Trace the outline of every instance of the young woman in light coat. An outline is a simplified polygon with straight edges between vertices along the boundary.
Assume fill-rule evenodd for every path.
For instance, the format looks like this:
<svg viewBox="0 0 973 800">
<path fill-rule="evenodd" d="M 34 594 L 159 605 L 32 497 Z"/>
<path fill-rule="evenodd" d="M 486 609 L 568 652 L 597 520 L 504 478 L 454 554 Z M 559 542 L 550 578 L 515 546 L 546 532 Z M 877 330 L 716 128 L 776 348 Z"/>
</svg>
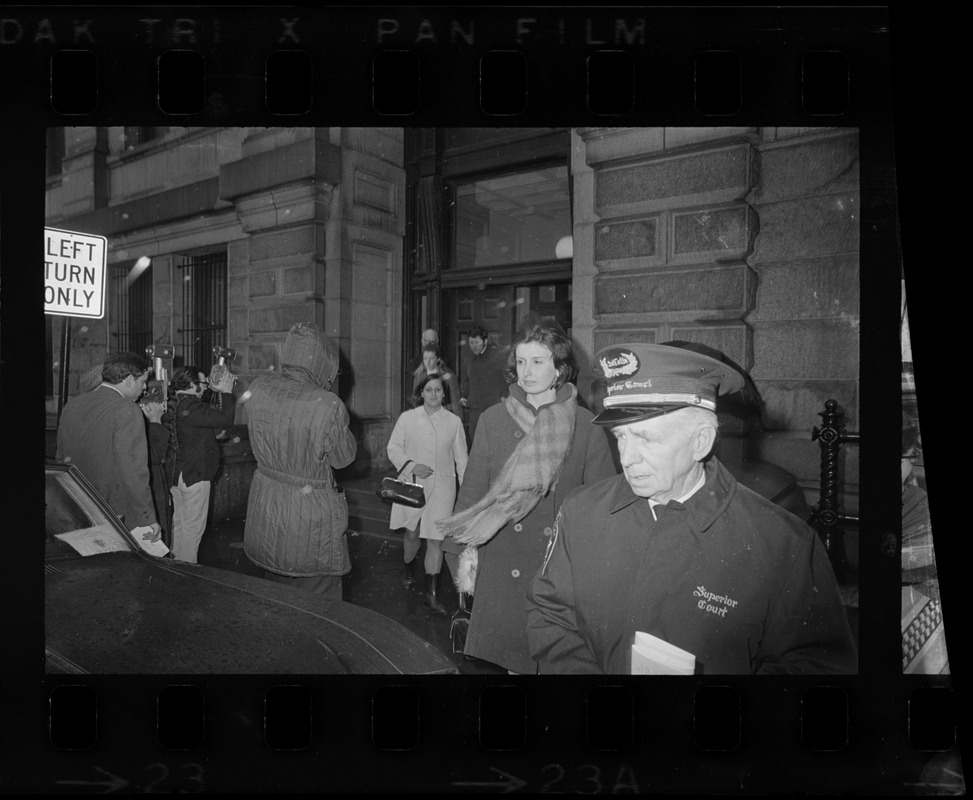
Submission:
<svg viewBox="0 0 973 800">
<path fill-rule="evenodd" d="M 403 543 L 404 576 L 403 583 L 406 587 L 412 586 L 412 565 L 420 545 L 420 538 L 426 539 L 425 572 L 425 603 L 437 614 L 444 615 L 448 612 L 439 599 L 443 555 L 441 545 L 443 537 L 435 523 L 452 514 L 457 488 L 457 480 L 462 483 L 468 459 L 466 439 L 461 419 L 443 407 L 443 381 L 439 375 L 427 375 L 419 383 L 413 400 L 417 407 L 402 413 L 396 423 L 387 446 L 388 456 L 397 471 L 406 468 L 400 479 L 418 481 L 424 488 L 425 506 L 419 510 L 395 503 L 391 509 L 390 529 L 405 528 Z"/>
</svg>

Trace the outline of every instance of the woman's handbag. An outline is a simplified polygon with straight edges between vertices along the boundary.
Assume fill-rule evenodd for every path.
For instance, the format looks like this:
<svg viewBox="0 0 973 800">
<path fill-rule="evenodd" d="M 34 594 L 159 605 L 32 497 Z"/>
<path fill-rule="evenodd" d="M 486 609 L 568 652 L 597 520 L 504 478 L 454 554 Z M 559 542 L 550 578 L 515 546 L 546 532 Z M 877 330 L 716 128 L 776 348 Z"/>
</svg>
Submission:
<svg viewBox="0 0 973 800">
<path fill-rule="evenodd" d="M 377 493 L 381 499 L 414 508 L 422 508 L 425 504 L 424 488 L 420 483 L 401 481 L 397 479 L 404 472 L 407 466 L 412 463 L 411 459 L 402 467 L 394 478 L 389 477 L 383 478 L 381 487 Z"/>
</svg>

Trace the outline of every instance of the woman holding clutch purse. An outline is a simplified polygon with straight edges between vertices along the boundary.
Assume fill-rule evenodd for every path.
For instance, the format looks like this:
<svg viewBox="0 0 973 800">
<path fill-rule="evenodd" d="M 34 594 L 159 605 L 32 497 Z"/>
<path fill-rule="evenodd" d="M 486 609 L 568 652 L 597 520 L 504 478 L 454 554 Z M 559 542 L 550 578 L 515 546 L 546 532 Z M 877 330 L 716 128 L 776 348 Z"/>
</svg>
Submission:
<svg viewBox="0 0 973 800">
<path fill-rule="evenodd" d="M 424 487 L 425 506 L 417 509 L 398 504 L 392 506 L 390 521 L 390 529 L 405 528 L 403 543 L 403 586 L 412 586 L 413 564 L 422 539 L 426 539 L 425 572 L 425 603 L 435 614 L 446 615 L 447 611 L 439 600 L 439 595 L 443 557 L 441 546 L 443 536 L 435 523 L 452 514 L 458 483 L 462 483 L 468 458 L 465 434 L 460 418 L 443 407 L 444 390 L 442 378 L 435 373 L 420 379 L 413 401 L 417 407 L 402 413 L 396 422 L 387 446 L 388 456 L 398 472 L 404 469 L 401 479 L 417 481 Z"/>
</svg>

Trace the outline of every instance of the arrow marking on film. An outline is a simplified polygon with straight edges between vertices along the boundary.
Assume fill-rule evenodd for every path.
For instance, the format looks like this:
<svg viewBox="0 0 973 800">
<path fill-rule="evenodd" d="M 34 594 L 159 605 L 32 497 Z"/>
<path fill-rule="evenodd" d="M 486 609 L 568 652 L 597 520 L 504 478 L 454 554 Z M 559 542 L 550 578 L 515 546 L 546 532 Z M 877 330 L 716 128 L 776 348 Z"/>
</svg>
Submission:
<svg viewBox="0 0 973 800">
<path fill-rule="evenodd" d="M 128 785 L 127 781 L 99 767 L 94 767 L 94 769 L 108 777 L 109 781 L 60 780 L 56 783 L 61 784 L 82 785 L 89 786 L 103 786 L 108 787 L 101 793 L 108 793 L 116 791 Z"/>
<path fill-rule="evenodd" d="M 507 780 L 499 782 L 453 782 L 453 786 L 482 787 L 493 787 L 495 788 L 504 787 L 503 792 L 507 793 L 515 791 L 527 785 L 527 782 L 515 777 L 495 768 L 489 768 Z"/>
</svg>

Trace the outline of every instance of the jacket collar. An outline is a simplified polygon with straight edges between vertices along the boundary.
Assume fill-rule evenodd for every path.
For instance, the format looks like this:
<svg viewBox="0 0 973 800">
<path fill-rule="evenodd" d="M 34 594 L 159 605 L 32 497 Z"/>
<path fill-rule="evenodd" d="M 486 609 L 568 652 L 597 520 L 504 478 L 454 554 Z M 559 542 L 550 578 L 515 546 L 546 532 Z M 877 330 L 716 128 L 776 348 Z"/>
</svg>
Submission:
<svg viewBox="0 0 973 800">
<path fill-rule="evenodd" d="M 567 382 L 558 389 L 555 398 L 552 402 L 543 405 L 539 408 L 535 408 L 527 399 L 527 393 L 515 382 L 508 385 L 508 392 L 511 397 L 531 410 L 536 415 L 542 409 L 550 405 L 568 400 L 572 395 L 571 387 Z"/>
<path fill-rule="evenodd" d="M 688 517 L 694 529 L 700 532 L 707 531 L 724 511 L 736 491 L 737 482 L 714 455 L 704 465 L 706 478 L 704 485 L 683 504 L 673 501 L 659 507 L 684 508 L 688 513 Z M 634 493 L 622 474 L 613 492 L 609 513 L 614 513 L 633 504 L 637 501 L 647 502 Z"/>
</svg>

